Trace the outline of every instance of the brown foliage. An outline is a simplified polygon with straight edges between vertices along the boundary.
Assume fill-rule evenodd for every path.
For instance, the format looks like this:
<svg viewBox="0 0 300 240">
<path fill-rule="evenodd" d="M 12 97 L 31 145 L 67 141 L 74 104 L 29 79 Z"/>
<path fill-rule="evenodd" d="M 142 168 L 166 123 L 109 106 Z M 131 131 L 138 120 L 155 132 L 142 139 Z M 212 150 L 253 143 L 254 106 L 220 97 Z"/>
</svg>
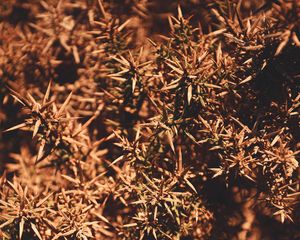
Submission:
<svg viewBox="0 0 300 240">
<path fill-rule="evenodd" d="M 300 49 L 299 1 L 185 1 L 125 0 L 31 1 L 11 0 L 0 4 L 0 171 L 0 236 L 4 239 L 273 239 L 299 239 L 299 179 L 300 94 L 299 89 Z"/>
</svg>

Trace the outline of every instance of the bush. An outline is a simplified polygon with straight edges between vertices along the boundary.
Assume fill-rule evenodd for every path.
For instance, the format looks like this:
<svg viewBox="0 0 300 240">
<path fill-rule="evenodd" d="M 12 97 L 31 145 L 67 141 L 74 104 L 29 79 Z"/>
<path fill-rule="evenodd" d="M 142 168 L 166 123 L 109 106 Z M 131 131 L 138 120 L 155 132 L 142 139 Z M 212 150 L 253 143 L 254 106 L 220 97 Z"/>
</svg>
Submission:
<svg viewBox="0 0 300 240">
<path fill-rule="evenodd" d="M 30 1 L 10 0 L 0 4 L 0 99 L 1 103 L 0 118 L 1 179 L 0 194 L 0 235 L 4 239 L 299 239 L 299 192 L 300 188 L 299 161 L 300 42 L 299 1 L 205 1 L 172 1 L 128 0 Z"/>
</svg>

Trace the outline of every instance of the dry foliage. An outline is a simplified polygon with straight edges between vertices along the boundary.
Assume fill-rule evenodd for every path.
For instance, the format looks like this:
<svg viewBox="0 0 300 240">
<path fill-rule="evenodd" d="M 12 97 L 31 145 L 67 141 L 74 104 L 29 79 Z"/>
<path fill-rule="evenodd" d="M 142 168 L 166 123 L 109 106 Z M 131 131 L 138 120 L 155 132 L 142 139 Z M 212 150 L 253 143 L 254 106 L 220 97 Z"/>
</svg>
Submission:
<svg viewBox="0 0 300 240">
<path fill-rule="evenodd" d="M 236 0 L 218 1 L 197 0 L 179 1 L 135 0 L 66 0 L 34 1 L 8 0 L 0 3 L 0 189 L 0 238 L 5 239 L 226 239 L 300 239 L 300 172 L 299 168 L 300 138 L 300 21 L 300 5 L 298 0 L 260 1 Z"/>
</svg>

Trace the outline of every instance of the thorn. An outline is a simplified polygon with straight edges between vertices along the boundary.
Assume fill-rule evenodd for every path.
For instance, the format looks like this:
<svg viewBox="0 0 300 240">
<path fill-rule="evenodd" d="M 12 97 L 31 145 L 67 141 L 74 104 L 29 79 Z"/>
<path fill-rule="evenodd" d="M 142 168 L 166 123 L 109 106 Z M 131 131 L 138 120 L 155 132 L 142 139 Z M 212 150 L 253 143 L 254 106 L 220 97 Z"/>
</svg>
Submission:
<svg viewBox="0 0 300 240">
<path fill-rule="evenodd" d="M 183 16 L 182 11 L 180 5 L 178 5 L 178 17 L 179 19 L 183 19 Z"/>
<path fill-rule="evenodd" d="M 19 124 L 15 126 L 5 130 L 2 132 L 7 132 L 12 131 L 18 129 L 19 129 L 26 126 L 26 123 L 22 123 L 20 124 Z"/>
<path fill-rule="evenodd" d="M 192 89 L 193 91 L 192 86 L 193 85 L 189 85 L 187 93 L 187 98 L 188 104 L 189 106 L 192 98 Z"/>
<path fill-rule="evenodd" d="M 169 130 L 167 130 L 166 133 L 169 144 L 173 152 L 174 154 L 175 152 L 175 150 L 173 142 L 173 136 L 171 131 Z"/>
<path fill-rule="evenodd" d="M 72 92 L 71 91 L 69 95 L 59 110 L 56 114 L 56 117 L 60 116 L 63 112 L 65 109 L 65 108 L 70 101 L 72 96 Z"/>
<path fill-rule="evenodd" d="M 35 124 L 34 127 L 33 135 L 32 138 L 34 138 L 38 131 L 41 124 L 41 120 L 39 119 L 38 119 Z"/>
<path fill-rule="evenodd" d="M 98 4 L 100 9 L 101 14 L 102 14 L 104 19 L 106 19 L 107 18 L 105 10 L 103 5 L 102 0 L 98 0 Z"/>
<path fill-rule="evenodd" d="M 45 94 L 43 100 L 43 104 L 44 106 L 47 101 L 49 97 L 50 93 L 51 86 L 52 80 L 50 80 Z"/>
</svg>

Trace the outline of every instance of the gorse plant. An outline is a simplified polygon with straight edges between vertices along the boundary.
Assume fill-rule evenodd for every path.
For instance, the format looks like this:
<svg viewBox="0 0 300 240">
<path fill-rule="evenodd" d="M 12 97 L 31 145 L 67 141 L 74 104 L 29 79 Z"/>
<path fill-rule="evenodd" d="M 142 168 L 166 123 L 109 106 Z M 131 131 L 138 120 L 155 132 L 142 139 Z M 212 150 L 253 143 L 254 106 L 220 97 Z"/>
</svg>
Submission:
<svg viewBox="0 0 300 240">
<path fill-rule="evenodd" d="M 299 212 L 300 180 L 299 175 L 300 89 L 299 80 L 300 14 L 298 1 L 197 1 L 130 1 L 103 0 L 27 1 L 12 0 L 0 4 L 0 159 L 0 237 L 6 239 L 219 239 L 299 239 Z"/>
</svg>

